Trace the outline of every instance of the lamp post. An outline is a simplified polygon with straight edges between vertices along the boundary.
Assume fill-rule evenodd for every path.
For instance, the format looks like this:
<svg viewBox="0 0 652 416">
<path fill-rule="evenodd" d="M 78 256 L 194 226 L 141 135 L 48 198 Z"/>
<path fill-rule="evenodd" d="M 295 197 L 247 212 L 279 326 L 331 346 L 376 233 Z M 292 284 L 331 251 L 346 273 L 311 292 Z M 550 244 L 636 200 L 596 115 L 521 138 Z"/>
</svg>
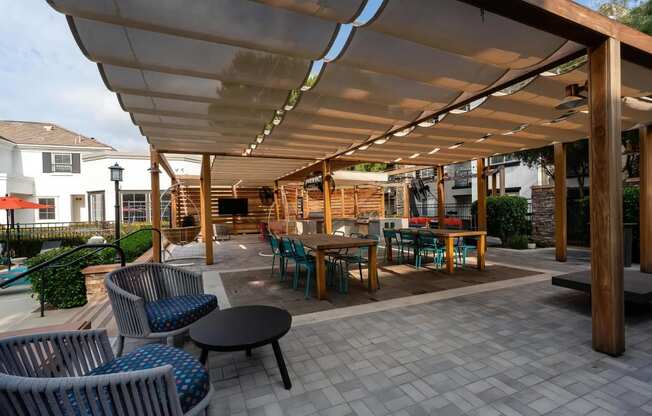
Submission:
<svg viewBox="0 0 652 416">
<path fill-rule="evenodd" d="M 109 167 L 110 173 L 110 180 L 114 182 L 115 186 L 115 236 L 116 244 L 119 245 L 119 242 L 116 241 L 120 239 L 120 222 L 121 224 L 120 215 L 119 190 L 119 184 L 122 180 L 122 173 L 124 168 L 120 167 L 117 162 L 114 165 Z"/>
</svg>

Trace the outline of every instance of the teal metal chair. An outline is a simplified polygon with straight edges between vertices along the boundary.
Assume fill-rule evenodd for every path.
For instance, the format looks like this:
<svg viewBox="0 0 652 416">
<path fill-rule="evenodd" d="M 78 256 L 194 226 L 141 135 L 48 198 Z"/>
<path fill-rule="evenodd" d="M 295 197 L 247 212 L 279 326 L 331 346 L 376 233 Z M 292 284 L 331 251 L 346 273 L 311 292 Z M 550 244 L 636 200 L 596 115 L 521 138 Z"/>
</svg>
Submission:
<svg viewBox="0 0 652 416">
<path fill-rule="evenodd" d="M 388 254 L 390 245 L 393 245 L 395 242 L 398 246 L 398 242 L 397 231 L 394 229 L 389 229 L 385 228 L 387 229 L 383 229 L 383 235 L 385 242 L 385 250 L 384 255 L 386 262 L 388 259 Z"/>
<path fill-rule="evenodd" d="M 305 297 L 307 300 L 310 296 L 310 290 L 311 282 L 316 278 L 316 262 L 315 257 L 307 253 L 302 242 L 298 240 L 292 240 L 293 250 L 295 254 L 294 260 L 295 262 L 295 266 L 293 282 L 293 288 L 297 289 L 299 285 L 299 280 L 301 268 L 306 268 Z"/>
<path fill-rule="evenodd" d="M 433 258 L 433 263 L 438 268 L 443 266 L 445 255 L 445 249 L 440 243 L 438 238 L 429 230 L 424 230 L 419 232 L 418 237 L 418 245 L 415 263 L 417 269 L 421 267 L 423 257 L 431 254 Z"/>
<path fill-rule="evenodd" d="M 376 247 L 378 249 L 380 242 L 380 237 L 374 234 L 368 234 L 363 237 L 366 239 L 370 239 L 374 240 L 378 243 Z M 380 284 L 380 280 L 379 273 L 376 274 L 377 282 L 377 287 L 379 290 L 381 286 Z M 368 260 L 367 258 L 367 262 L 368 264 Z"/>
<path fill-rule="evenodd" d="M 355 263 L 358 267 L 361 283 L 364 287 L 364 277 L 362 271 L 362 265 L 368 265 L 368 259 L 365 255 L 367 249 L 362 247 L 356 249 L 355 254 L 344 254 L 337 257 L 337 259 L 340 265 L 340 285 L 344 287 L 345 294 L 348 290 L 348 276 L 350 265 Z M 372 239 L 379 243 L 379 237 L 375 235 L 365 235 L 358 233 L 352 233 L 351 238 L 357 238 Z M 380 287 L 380 281 L 377 279 L 378 287 Z"/>
<path fill-rule="evenodd" d="M 407 251 L 409 257 L 410 250 L 412 250 L 414 256 L 418 249 L 418 243 L 415 235 L 412 231 L 408 230 L 400 230 L 399 234 L 400 238 L 399 243 L 399 263 L 403 263 L 404 261 L 405 252 Z"/>
<path fill-rule="evenodd" d="M 269 233 L 269 240 L 272 252 L 273 259 L 272 260 L 272 265 L 271 276 L 274 277 L 274 270 L 276 259 L 279 258 L 279 277 L 283 280 L 283 273 L 282 258 L 280 245 L 279 240 L 275 235 Z"/>
<path fill-rule="evenodd" d="M 286 274 L 290 259 L 295 262 L 295 271 L 297 267 L 296 264 L 296 255 L 294 249 L 293 241 L 286 237 L 281 237 L 279 246 L 281 259 L 281 280 L 286 280 Z"/>
<path fill-rule="evenodd" d="M 469 251 L 476 248 L 473 246 L 465 244 L 463 236 L 456 239 L 454 244 L 455 262 L 457 266 L 461 265 L 462 267 L 466 266 L 466 260 L 468 256 Z"/>
</svg>

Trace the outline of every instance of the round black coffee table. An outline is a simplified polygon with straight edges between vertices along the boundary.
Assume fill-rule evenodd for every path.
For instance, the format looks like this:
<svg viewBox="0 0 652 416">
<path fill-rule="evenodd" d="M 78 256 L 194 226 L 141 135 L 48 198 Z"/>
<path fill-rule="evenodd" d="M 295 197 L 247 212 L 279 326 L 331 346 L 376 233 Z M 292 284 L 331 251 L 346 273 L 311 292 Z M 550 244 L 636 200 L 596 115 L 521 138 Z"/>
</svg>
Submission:
<svg viewBox="0 0 652 416">
<path fill-rule="evenodd" d="M 291 383 L 278 341 L 282 337 L 288 332 L 291 326 L 292 318 L 288 312 L 282 309 L 268 306 L 242 306 L 227 309 L 214 311 L 191 325 L 189 333 L 191 338 L 202 350 L 200 360 L 202 364 L 206 364 L 209 351 L 218 351 L 223 352 L 245 350 L 249 356 L 253 348 L 263 346 L 271 343 L 283 381 L 285 389 L 291 389 Z"/>
</svg>

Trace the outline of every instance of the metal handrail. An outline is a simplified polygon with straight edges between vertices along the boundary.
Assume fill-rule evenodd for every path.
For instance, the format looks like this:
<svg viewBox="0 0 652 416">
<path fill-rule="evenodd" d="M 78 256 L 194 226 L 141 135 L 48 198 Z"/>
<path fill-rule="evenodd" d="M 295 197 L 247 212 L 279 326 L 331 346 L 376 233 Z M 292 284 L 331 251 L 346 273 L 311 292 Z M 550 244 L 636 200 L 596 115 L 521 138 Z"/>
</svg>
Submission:
<svg viewBox="0 0 652 416">
<path fill-rule="evenodd" d="M 161 252 L 161 257 L 163 252 L 162 247 L 162 235 L 160 230 L 156 228 L 150 227 L 146 227 L 137 230 L 126 235 L 117 240 L 113 241 L 111 244 L 119 245 L 119 243 L 127 238 L 136 234 L 143 231 L 153 231 L 157 232 L 159 241 L 159 245 Z M 60 268 L 67 267 L 83 260 L 94 255 L 103 250 L 103 247 L 86 255 L 70 262 L 62 265 L 54 265 L 50 268 Z M 0 288 L 2 288 L 1 284 Z"/>
<path fill-rule="evenodd" d="M 85 244 L 76 247 L 51 259 L 41 263 L 14 277 L 1 283 L 0 284 L 1 289 L 17 280 L 48 267 L 52 264 L 81 250 L 92 248 L 99 248 L 96 252 L 108 248 L 113 248 L 118 254 L 120 258 L 120 263 L 123 268 L 126 264 L 126 258 L 124 252 L 120 246 L 115 244 Z M 45 293 L 47 286 L 47 279 L 43 279 L 41 286 L 40 307 L 41 317 L 44 317 Z"/>
</svg>

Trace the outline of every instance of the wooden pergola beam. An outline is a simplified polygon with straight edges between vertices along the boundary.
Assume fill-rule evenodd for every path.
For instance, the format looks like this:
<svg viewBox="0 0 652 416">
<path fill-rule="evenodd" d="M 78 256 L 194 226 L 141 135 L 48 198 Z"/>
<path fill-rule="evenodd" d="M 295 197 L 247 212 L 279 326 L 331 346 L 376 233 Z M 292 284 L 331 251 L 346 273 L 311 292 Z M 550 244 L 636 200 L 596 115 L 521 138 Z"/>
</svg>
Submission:
<svg viewBox="0 0 652 416">
<path fill-rule="evenodd" d="M 589 156 L 590 168 L 590 200 L 591 268 L 592 343 L 595 350 L 615 356 L 622 354 L 625 349 L 624 306 L 623 216 L 622 200 L 621 119 L 621 93 L 620 44 L 616 39 L 609 38 L 597 46 L 589 48 L 589 102 L 590 124 Z"/>
<path fill-rule="evenodd" d="M 150 147 L 150 166 L 151 190 L 150 198 L 151 208 L 151 218 L 152 228 L 157 229 L 158 233 L 152 230 L 152 243 L 153 261 L 157 263 L 161 263 L 161 241 L 159 238 L 161 230 L 161 222 L 160 201 L 161 199 L 160 190 L 159 166 L 161 159 L 159 153 L 152 147 Z"/>
<path fill-rule="evenodd" d="M 403 208 L 402 217 L 404 218 L 408 218 L 409 220 L 410 214 L 410 206 L 409 187 L 407 179 L 403 182 Z"/>
<path fill-rule="evenodd" d="M 157 151 L 159 163 L 160 165 L 166 173 L 170 178 L 173 185 L 177 183 L 178 183 L 178 179 L 175 173 L 165 155 L 160 152 Z M 151 150 L 154 150 L 153 146 Z"/>
<path fill-rule="evenodd" d="M 567 258 L 567 205 L 566 164 L 566 146 L 562 143 L 554 143 L 554 158 L 555 208 L 554 212 L 555 230 L 555 256 L 557 261 L 562 262 L 566 262 Z"/>
<path fill-rule="evenodd" d="M 485 162 L 483 158 L 479 158 L 477 161 L 477 202 L 478 230 L 485 231 L 487 230 L 486 201 L 487 195 L 487 186 L 485 174 Z"/>
<path fill-rule="evenodd" d="M 206 265 L 212 265 L 214 261 L 213 250 L 212 209 L 211 192 L 212 188 L 211 183 L 211 172 L 210 155 L 204 154 L 202 157 L 200 184 L 200 188 L 201 232 L 204 240 Z"/>
<path fill-rule="evenodd" d="M 438 220 L 438 224 L 439 228 L 443 228 L 445 220 L 445 199 L 444 176 L 444 166 L 440 165 L 436 167 L 437 181 L 437 192 Z"/>
<path fill-rule="evenodd" d="M 639 223 L 640 227 L 640 272 L 652 273 L 652 127 L 642 125 L 639 129 L 640 159 L 640 192 L 639 197 L 640 219 Z"/>
<path fill-rule="evenodd" d="M 569 0 L 558 0 L 554 1 L 544 0 L 459 0 L 485 10 L 519 22 L 531 27 L 574 41 L 589 47 L 599 45 L 609 37 L 620 42 L 622 46 L 622 58 L 648 67 L 652 69 L 652 37 Z"/>
<path fill-rule="evenodd" d="M 333 228 L 331 206 L 331 196 L 330 183 L 331 171 L 330 160 L 324 160 L 322 163 L 322 172 L 323 194 L 324 198 L 323 200 L 324 232 L 327 234 L 333 234 Z"/>
<path fill-rule="evenodd" d="M 278 181 L 274 181 L 274 202 L 276 221 L 280 220 L 280 206 L 279 185 Z"/>
</svg>

